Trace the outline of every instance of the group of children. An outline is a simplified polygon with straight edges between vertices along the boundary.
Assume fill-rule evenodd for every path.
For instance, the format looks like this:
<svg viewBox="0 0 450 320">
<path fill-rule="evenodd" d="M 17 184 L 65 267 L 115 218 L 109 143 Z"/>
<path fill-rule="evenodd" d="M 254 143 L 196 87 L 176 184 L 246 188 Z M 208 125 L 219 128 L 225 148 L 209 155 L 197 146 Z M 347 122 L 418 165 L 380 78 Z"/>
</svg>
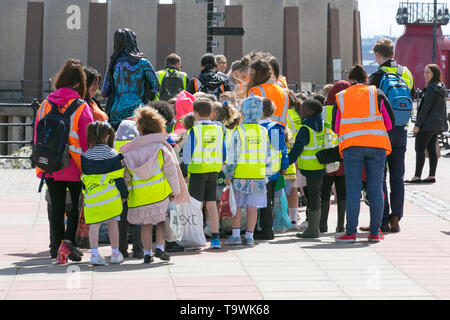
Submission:
<svg viewBox="0 0 450 320">
<path fill-rule="evenodd" d="M 118 220 L 123 219 L 134 225 L 140 226 L 144 255 L 144 264 L 154 261 L 153 256 L 166 261 L 171 260 L 165 249 L 164 224 L 170 200 L 176 204 L 191 203 L 191 197 L 203 203 L 206 223 L 210 227 L 211 249 L 221 249 L 219 201 L 226 184 L 232 187 L 238 209 L 232 220 L 232 233 L 224 244 L 230 245 L 243 244 L 252 246 L 255 239 L 270 240 L 274 238 L 273 225 L 274 219 L 273 212 L 276 189 L 284 189 L 287 196 L 289 220 L 293 229 L 298 229 L 298 188 L 306 184 L 310 192 L 307 214 L 306 231 L 296 235 L 300 237 L 319 237 L 318 219 L 320 207 L 314 196 L 320 193 L 320 180 L 325 167 L 311 157 L 321 148 L 314 149 L 310 146 L 322 145 L 324 131 L 321 118 L 322 106 L 316 99 L 302 100 L 293 97 L 290 102 L 287 128 L 270 119 L 275 107 L 270 99 L 257 96 L 236 100 L 233 95 L 226 92 L 218 98 L 213 95 L 199 92 L 190 97 L 193 112 L 185 114 L 178 122 L 174 119 L 170 103 L 159 101 L 137 108 L 133 118 L 122 121 L 116 133 L 107 122 L 93 122 L 88 126 L 87 135 L 89 150 L 82 155 L 82 176 L 86 223 L 90 224 L 89 237 L 92 265 L 105 265 L 105 261 L 98 252 L 98 236 L 101 223 L 107 221 L 112 248 L 111 263 L 120 263 L 125 258 L 119 247 Z M 241 207 L 246 209 L 246 222 L 245 235 L 241 240 Z M 156 224 L 156 250 L 154 256 L 152 250 L 153 228 Z M 174 130 L 179 121 L 185 130 Z M 182 92 L 178 98 L 185 98 L 188 93 Z"/>
</svg>

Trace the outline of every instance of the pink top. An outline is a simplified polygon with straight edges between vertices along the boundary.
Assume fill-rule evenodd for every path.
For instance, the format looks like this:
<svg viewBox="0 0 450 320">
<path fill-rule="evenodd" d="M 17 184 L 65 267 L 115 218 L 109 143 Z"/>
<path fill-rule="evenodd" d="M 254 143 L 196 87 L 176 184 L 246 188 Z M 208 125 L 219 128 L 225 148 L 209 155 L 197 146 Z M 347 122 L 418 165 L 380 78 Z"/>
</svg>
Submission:
<svg viewBox="0 0 450 320">
<path fill-rule="evenodd" d="M 87 127 L 93 120 L 93 116 L 89 106 L 85 103 L 79 108 L 84 108 L 80 116 L 78 126 L 78 134 L 82 151 L 84 152 L 88 150 L 87 139 Z M 80 181 L 81 171 L 71 157 L 69 166 L 61 170 L 51 174 L 50 177 L 57 181 Z M 77 98 L 81 99 L 77 91 L 70 88 L 62 88 L 58 89 L 47 97 L 48 100 L 60 106 L 64 105 L 71 99 Z M 35 125 L 34 134 L 34 143 L 36 143 L 36 127 Z M 42 174 L 41 172 L 37 177 L 41 178 Z"/>
</svg>

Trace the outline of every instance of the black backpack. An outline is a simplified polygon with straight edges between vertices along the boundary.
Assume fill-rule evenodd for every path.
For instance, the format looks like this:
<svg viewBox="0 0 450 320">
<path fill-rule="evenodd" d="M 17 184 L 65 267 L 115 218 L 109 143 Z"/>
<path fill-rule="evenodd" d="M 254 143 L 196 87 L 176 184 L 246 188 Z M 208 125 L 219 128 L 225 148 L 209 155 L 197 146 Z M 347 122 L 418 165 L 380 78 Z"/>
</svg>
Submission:
<svg viewBox="0 0 450 320">
<path fill-rule="evenodd" d="M 68 144 L 69 134 L 71 129 L 70 125 L 70 117 L 78 108 L 84 102 L 76 98 L 65 111 L 64 113 L 60 113 L 56 104 L 47 100 L 51 105 L 51 110 L 36 124 L 36 140 L 34 154 L 34 159 L 36 166 L 44 171 L 39 188 L 38 192 L 41 192 L 44 181 L 49 174 L 60 170 L 70 165 L 70 155 L 68 149 Z"/>
<path fill-rule="evenodd" d="M 219 99 L 220 94 L 222 94 L 224 89 L 223 88 L 224 81 L 223 81 L 218 77 L 217 77 L 207 82 L 203 82 L 199 79 L 197 78 L 199 84 L 200 82 L 200 84 L 198 88 L 198 92 L 203 92 L 208 94 L 212 94 L 216 96 Z"/>
<path fill-rule="evenodd" d="M 168 101 L 172 98 L 176 97 L 184 88 L 184 83 L 182 74 L 174 69 L 170 68 L 166 70 L 166 72 L 161 82 L 159 93 L 160 100 Z"/>
</svg>

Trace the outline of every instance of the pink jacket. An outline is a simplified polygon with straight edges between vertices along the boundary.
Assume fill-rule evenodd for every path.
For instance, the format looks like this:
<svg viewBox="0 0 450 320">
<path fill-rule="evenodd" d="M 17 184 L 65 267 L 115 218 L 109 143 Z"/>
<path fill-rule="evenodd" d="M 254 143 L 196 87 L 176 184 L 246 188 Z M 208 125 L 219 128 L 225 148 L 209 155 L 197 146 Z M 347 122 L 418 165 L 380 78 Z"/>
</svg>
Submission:
<svg viewBox="0 0 450 320">
<path fill-rule="evenodd" d="M 140 177 L 144 179 L 150 179 L 153 175 L 158 164 L 158 151 L 162 150 L 164 162 L 162 170 L 172 190 L 173 200 L 176 204 L 187 203 L 191 203 L 190 197 L 180 167 L 179 167 L 175 153 L 170 145 L 166 142 L 168 135 L 164 133 L 156 133 L 138 137 L 121 147 L 120 150 L 123 154 L 126 167 L 133 171 Z"/>
<path fill-rule="evenodd" d="M 93 115 L 87 103 L 85 103 L 79 107 L 84 109 L 81 114 L 79 121 L 78 134 L 82 151 L 84 152 L 88 150 L 87 139 L 87 127 L 93 120 Z M 67 167 L 50 175 L 55 181 L 80 181 L 81 171 L 72 159 L 70 159 L 70 165 Z M 59 88 L 48 96 L 47 99 L 59 106 L 65 105 L 69 100 L 74 98 L 81 99 L 77 91 L 70 88 Z M 36 143 L 36 127 L 35 125 L 34 134 L 34 143 Z M 41 178 L 42 174 L 41 172 L 37 177 Z"/>
</svg>

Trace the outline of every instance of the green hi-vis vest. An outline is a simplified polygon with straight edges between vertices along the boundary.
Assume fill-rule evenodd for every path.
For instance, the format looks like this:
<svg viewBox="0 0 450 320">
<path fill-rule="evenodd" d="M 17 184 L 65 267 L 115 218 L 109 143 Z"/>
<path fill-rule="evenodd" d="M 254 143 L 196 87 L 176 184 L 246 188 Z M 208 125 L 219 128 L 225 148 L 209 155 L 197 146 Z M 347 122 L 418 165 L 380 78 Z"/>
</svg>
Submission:
<svg viewBox="0 0 450 320">
<path fill-rule="evenodd" d="M 289 109 L 288 111 L 287 118 L 287 125 L 290 130 L 292 133 L 294 140 L 295 140 L 297 134 L 300 129 L 302 122 L 300 117 L 297 112 L 293 109 Z"/>
<path fill-rule="evenodd" d="M 287 125 L 292 134 L 294 141 L 300 129 L 302 122 L 300 117 L 297 112 L 293 109 L 289 109 L 288 111 L 287 120 Z M 295 175 L 296 173 L 296 168 L 294 163 L 290 165 L 286 171 L 285 175 Z M 290 152 L 291 148 L 288 144 L 287 146 L 288 152 Z"/>
<path fill-rule="evenodd" d="M 322 120 L 323 118 L 325 128 L 333 130 L 332 125 L 332 119 L 333 105 L 327 105 L 323 107 L 322 116 Z"/>
<path fill-rule="evenodd" d="M 241 144 L 239 156 L 235 170 L 234 178 L 249 179 L 261 179 L 265 178 L 266 172 L 266 166 L 265 162 L 267 150 L 268 134 L 266 129 L 258 124 L 243 124 L 234 129 L 238 132 Z"/>
<path fill-rule="evenodd" d="M 304 148 L 298 160 L 298 167 L 303 170 L 321 170 L 325 169 L 325 165 L 320 163 L 319 162 L 316 156 L 317 152 L 321 151 L 321 150 L 325 149 L 325 128 L 324 126 L 321 132 L 317 132 L 308 127 L 309 126 L 303 125 L 308 129 L 309 133 L 310 140 L 308 144 Z"/>
<path fill-rule="evenodd" d="M 122 146 L 128 143 L 133 140 L 115 140 L 114 147 L 114 149 L 120 153 L 121 153 L 120 148 Z"/>
<path fill-rule="evenodd" d="M 162 201 L 168 197 L 172 192 L 172 190 L 162 171 L 163 161 L 162 150 L 158 150 L 158 165 L 153 176 L 149 179 L 143 179 L 131 170 L 129 170 L 133 179 L 128 187 L 129 192 L 128 207 L 132 208 L 144 206 Z"/>
<path fill-rule="evenodd" d="M 119 191 L 116 186 L 114 179 L 123 178 L 124 176 L 124 168 L 105 174 L 82 175 L 81 178 L 84 186 L 82 191 L 84 196 L 84 212 L 86 224 L 96 224 L 110 219 L 120 215 L 123 209 L 121 196 Z"/>
<path fill-rule="evenodd" d="M 203 173 L 220 172 L 223 162 L 223 132 L 221 127 L 213 124 L 199 124 L 190 129 L 193 131 L 196 140 L 196 144 L 193 152 L 191 161 L 188 166 L 188 173 Z"/>
<path fill-rule="evenodd" d="M 410 72 L 406 67 L 403 67 L 402 74 L 402 78 L 405 82 L 410 90 L 414 89 L 413 88 L 413 77 Z M 388 73 L 391 73 L 396 74 L 398 69 L 398 66 L 390 67 L 385 67 L 387 66 L 379 68 L 381 69 Z"/>
<path fill-rule="evenodd" d="M 168 71 L 168 69 L 172 69 L 175 70 L 176 73 L 181 75 L 181 77 L 183 80 L 183 89 L 186 90 L 187 86 L 187 74 L 184 72 L 179 71 L 174 69 L 175 68 L 166 68 L 162 70 L 157 72 L 156 72 L 158 79 L 160 87 L 162 83 L 162 81 L 164 77 Z M 160 99 L 159 94 L 160 93 L 157 93 L 154 100 L 156 100 L 155 101 Z"/>
</svg>

